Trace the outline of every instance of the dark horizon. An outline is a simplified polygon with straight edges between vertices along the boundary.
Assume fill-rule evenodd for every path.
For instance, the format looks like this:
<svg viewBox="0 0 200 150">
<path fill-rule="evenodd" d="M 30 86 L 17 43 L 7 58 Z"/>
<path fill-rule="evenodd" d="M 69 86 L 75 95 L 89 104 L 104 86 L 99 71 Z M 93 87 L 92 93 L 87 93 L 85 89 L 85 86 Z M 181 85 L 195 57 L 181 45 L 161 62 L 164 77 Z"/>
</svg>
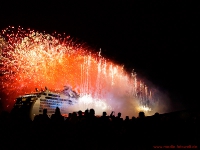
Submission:
<svg viewBox="0 0 200 150">
<path fill-rule="evenodd" d="M 58 2 L 48 1 L 48 3 L 44 1 L 40 2 L 30 1 L 23 4 L 18 1 L 12 2 L 2 2 L 0 9 L 0 30 L 10 26 L 28 28 L 52 34 L 55 30 L 58 33 L 65 33 L 70 36 L 89 46 L 97 52 L 101 49 L 103 57 L 107 58 L 121 65 L 124 65 L 126 70 L 130 72 L 134 68 L 138 76 L 157 87 L 160 91 L 168 95 L 171 100 L 170 102 L 174 110 L 188 109 L 195 107 L 198 103 L 198 89 L 197 85 L 198 81 L 198 51 L 199 46 L 198 35 L 199 31 L 197 23 L 200 14 L 198 6 L 194 2 L 178 1 L 169 2 L 165 1 L 139 2 L 135 1 L 123 2 L 118 1 L 108 2 L 83 2 L 77 3 L 68 1 L 66 2 Z"/>
</svg>

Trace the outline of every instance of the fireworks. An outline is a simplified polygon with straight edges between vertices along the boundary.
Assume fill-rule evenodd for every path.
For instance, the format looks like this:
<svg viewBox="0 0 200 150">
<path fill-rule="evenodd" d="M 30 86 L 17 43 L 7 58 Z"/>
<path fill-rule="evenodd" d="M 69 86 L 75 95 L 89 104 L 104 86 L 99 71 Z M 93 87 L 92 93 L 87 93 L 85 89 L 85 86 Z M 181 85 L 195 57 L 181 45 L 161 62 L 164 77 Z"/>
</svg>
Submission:
<svg viewBox="0 0 200 150">
<path fill-rule="evenodd" d="M 37 32 L 33 30 L 23 30 L 23 28 L 17 28 L 9 27 L 0 33 L 0 83 L 1 93 L 5 95 L 4 105 L 10 108 L 15 103 L 14 99 L 20 95 L 32 92 L 36 87 L 40 89 L 46 87 L 53 91 L 57 91 L 58 92 L 62 90 L 64 86 L 68 85 L 78 93 L 80 94 L 79 109 L 85 109 L 91 107 L 95 107 L 95 109 L 102 108 L 99 110 L 120 110 L 121 107 L 131 107 L 131 109 L 136 109 L 131 106 L 125 106 L 125 103 L 134 102 L 134 104 L 141 105 L 144 110 L 151 110 L 146 107 L 150 107 L 155 101 L 154 93 L 148 89 L 146 85 L 141 81 L 137 79 L 135 71 L 129 74 L 124 71 L 123 66 L 117 65 L 102 57 L 100 53 L 92 53 L 91 50 L 86 48 L 82 45 L 75 42 L 68 36 L 57 34 L 53 35 Z"/>
</svg>

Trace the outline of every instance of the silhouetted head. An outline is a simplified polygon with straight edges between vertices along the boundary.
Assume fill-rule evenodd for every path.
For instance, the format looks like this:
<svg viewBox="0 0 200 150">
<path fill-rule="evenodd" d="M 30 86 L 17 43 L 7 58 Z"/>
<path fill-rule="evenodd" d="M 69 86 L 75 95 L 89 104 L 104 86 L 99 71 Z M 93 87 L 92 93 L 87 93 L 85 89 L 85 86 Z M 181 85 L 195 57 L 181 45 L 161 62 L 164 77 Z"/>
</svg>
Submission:
<svg viewBox="0 0 200 150">
<path fill-rule="evenodd" d="M 129 120 L 129 116 L 125 116 L 127 117 L 124 119 L 128 121 Z"/>
<path fill-rule="evenodd" d="M 84 113 L 84 116 L 88 116 L 89 112 L 87 108 Z"/>
<path fill-rule="evenodd" d="M 160 116 L 158 112 L 156 112 L 153 117 L 157 120 L 159 120 Z"/>
<path fill-rule="evenodd" d="M 73 112 L 72 115 L 72 117 L 77 117 L 77 113 L 75 112 Z"/>
<path fill-rule="evenodd" d="M 47 115 L 47 109 L 43 109 L 43 115 Z"/>
<path fill-rule="evenodd" d="M 103 112 L 103 116 L 106 116 L 108 114 L 105 112 Z"/>
<path fill-rule="evenodd" d="M 82 111 L 80 109 L 78 112 L 79 117 L 80 116 L 82 116 Z"/>
<path fill-rule="evenodd" d="M 61 115 L 59 107 L 56 107 L 55 112 L 56 115 Z"/>
<path fill-rule="evenodd" d="M 90 115 L 93 116 L 95 115 L 95 113 L 94 109 L 90 109 Z"/>
<path fill-rule="evenodd" d="M 117 117 L 121 118 L 119 117 L 121 117 L 121 113 L 119 112 Z"/>
<path fill-rule="evenodd" d="M 133 120 L 137 119 L 133 116 L 132 119 Z"/>
<path fill-rule="evenodd" d="M 145 113 L 143 112 L 139 112 L 139 118 L 144 118 L 145 117 Z"/>
<path fill-rule="evenodd" d="M 68 113 L 68 118 L 71 118 L 72 114 L 73 113 Z"/>
</svg>

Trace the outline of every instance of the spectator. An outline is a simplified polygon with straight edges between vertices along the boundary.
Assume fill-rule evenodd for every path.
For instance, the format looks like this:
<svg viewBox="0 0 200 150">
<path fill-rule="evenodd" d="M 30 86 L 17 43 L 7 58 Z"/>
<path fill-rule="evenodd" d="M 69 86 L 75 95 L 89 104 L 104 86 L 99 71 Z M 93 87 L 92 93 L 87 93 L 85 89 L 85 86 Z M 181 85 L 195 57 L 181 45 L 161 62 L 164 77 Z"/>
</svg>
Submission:
<svg viewBox="0 0 200 150">
<path fill-rule="evenodd" d="M 60 110 L 58 107 L 56 107 L 55 112 L 55 114 L 52 114 L 51 118 L 52 122 L 61 123 L 64 121 L 64 117 L 61 115 Z"/>
</svg>

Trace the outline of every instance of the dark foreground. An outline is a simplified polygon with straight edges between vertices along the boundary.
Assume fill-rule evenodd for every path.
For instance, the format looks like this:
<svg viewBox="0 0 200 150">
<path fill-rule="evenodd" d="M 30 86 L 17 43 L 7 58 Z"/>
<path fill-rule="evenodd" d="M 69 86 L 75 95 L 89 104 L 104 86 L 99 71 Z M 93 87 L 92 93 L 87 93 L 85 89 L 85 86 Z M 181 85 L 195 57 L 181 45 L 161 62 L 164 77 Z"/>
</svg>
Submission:
<svg viewBox="0 0 200 150">
<path fill-rule="evenodd" d="M 8 149 L 12 150 L 19 149 L 31 149 L 35 150 L 42 149 L 53 149 L 57 150 L 64 149 L 86 149 L 103 150 L 112 149 L 116 150 L 133 149 L 139 150 L 144 149 L 199 149 L 200 137 L 200 116 L 198 112 L 179 113 L 177 116 L 177 113 L 165 114 L 161 115 L 157 113 L 153 116 L 147 117 L 141 112 L 137 118 L 134 117 L 130 119 L 128 117 L 124 120 L 120 118 L 120 113 L 118 117 L 112 115 L 107 116 L 105 111 L 101 117 L 95 116 L 95 112 L 92 108 L 90 111 L 85 111 L 84 116 L 82 112 L 76 113 L 72 113 L 69 118 L 64 119 L 60 114 L 58 108 L 53 116 L 50 118 L 45 114 L 35 117 L 34 122 L 22 116 L 14 116 L 6 112 L 1 112 L 0 123 L 0 130 L 1 142 L 0 149 Z"/>
</svg>

